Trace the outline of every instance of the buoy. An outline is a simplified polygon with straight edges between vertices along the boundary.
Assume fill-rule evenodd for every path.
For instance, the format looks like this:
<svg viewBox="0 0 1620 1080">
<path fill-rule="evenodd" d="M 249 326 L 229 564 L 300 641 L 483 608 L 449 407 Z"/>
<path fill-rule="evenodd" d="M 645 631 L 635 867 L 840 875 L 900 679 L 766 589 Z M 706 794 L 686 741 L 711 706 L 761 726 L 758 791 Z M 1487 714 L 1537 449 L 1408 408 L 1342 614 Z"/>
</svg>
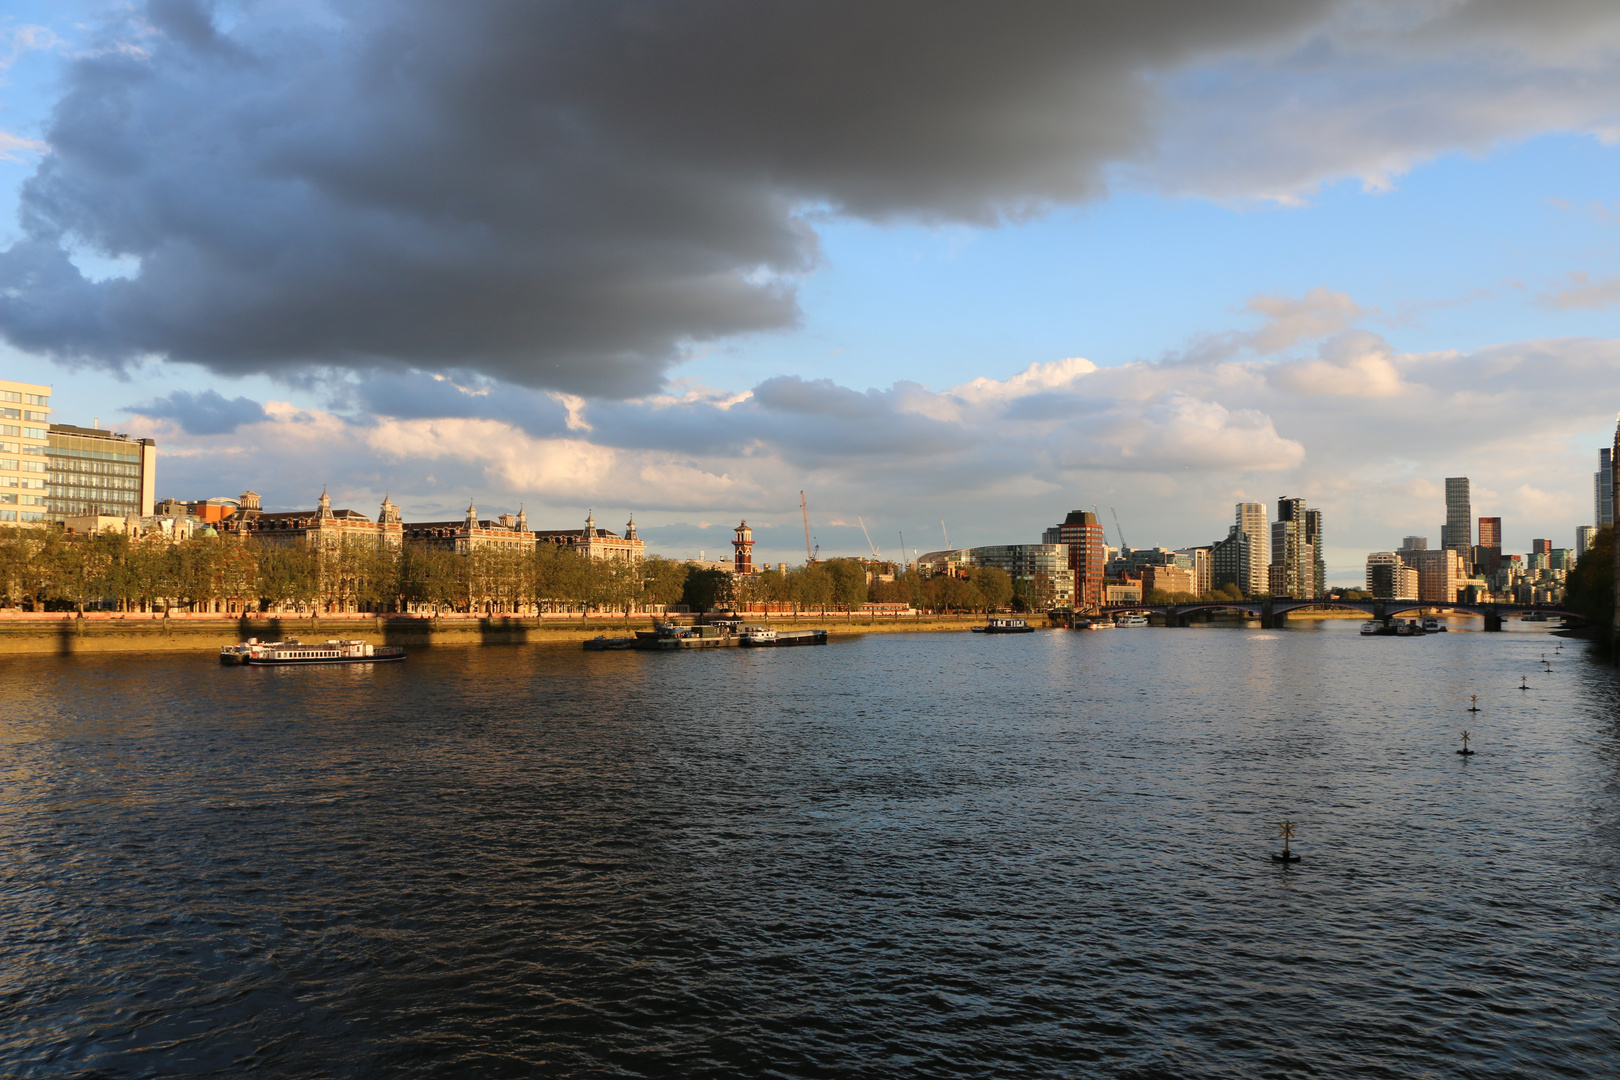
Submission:
<svg viewBox="0 0 1620 1080">
<path fill-rule="evenodd" d="M 1527 684 L 1527 676 L 1521 676 L 1521 685 L 1518 689 L 1525 690 L 1531 689 Z"/>
<path fill-rule="evenodd" d="M 1468 741 L 1470 737 L 1470 732 L 1465 729 L 1461 732 L 1462 744 L 1462 748 L 1456 751 L 1457 755 L 1472 756 L 1477 752 L 1468 749 Z"/>
<path fill-rule="evenodd" d="M 1278 824 L 1279 836 L 1284 839 L 1284 851 L 1280 853 L 1274 853 L 1270 856 L 1272 861 L 1280 863 L 1291 863 L 1300 861 L 1300 856 L 1292 854 L 1289 849 L 1289 842 L 1292 838 L 1292 822 L 1286 820 Z"/>
<path fill-rule="evenodd" d="M 1481 711 L 1477 706 L 1477 695 L 1471 695 L 1471 705 L 1467 711 L 1471 713 L 1476 713 Z"/>
</svg>

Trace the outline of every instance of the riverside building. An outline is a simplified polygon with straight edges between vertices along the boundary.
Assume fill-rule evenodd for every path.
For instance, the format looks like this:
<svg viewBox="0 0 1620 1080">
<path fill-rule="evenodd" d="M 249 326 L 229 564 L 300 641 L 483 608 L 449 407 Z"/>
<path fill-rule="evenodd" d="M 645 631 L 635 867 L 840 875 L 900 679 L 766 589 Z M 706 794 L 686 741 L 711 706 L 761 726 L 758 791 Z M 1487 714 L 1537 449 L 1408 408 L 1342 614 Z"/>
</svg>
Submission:
<svg viewBox="0 0 1620 1080">
<path fill-rule="evenodd" d="M 1062 524 L 1058 526 L 1061 543 L 1067 546 L 1069 568 L 1073 573 L 1074 608 L 1084 610 L 1100 608 L 1104 600 L 1105 560 L 1103 530 L 1095 512 L 1077 510 L 1069 513 Z"/>
<path fill-rule="evenodd" d="M 323 490 L 314 510 L 266 513 L 260 508 L 259 497 L 251 491 L 240 496 L 238 512 L 223 519 L 215 527 L 220 533 L 241 538 L 251 537 L 262 544 L 277 546 L 303 545 L 326 551 L 352 545 L 397 549 L 401 545 L 404 531 L 397 506 L 385 497 L 380 507 L 379 520 L 375 522 L 359 512 L 347 509 L 332 510 L 330 496 Z"/>
<path fill-rule="evenodd" d="M 47 454 L 51 388 L 46 385 L 0 380 L 0 526 L 41 523 L 47 520 Z"/>
<path fill-rule="evenodd" d="M 153 514 L 157 449 L 153 440 L 132 438 L 128 435 L 94 427 L 88 428 L 64 424 L 51 424 L 47 436 L 47 521 L 62 523 L 84 519 L 143 517 Z"/>
<path fill-rule="evenodd" d="M 414 544 L 466 554 L 481 549 L 513 550 L 532 551 L 536 534 L 529 531 L 526 514 L 521 508 L 517 515 L 505 514 L 494 520 L 480 519 L 475 505 L 470 501 L 465 516 L 459 521 L 413 523 L 403 524 L 403 539 Z M 396 506 L 393 511 L 394 520 L 399 519 Z M 385 507 L 393 505 L 385 500 Z"/>
<path fill-rule="evenodd" d="M 1612 448 L 1604 448 L 1599 450 L 1599 469 L 1594 475 L 1594 525 L 1599 528 L 1614 524 L 1615 497 L 1615 483 Z"/>
<path fill-rule="evenodd" d="M 1320 553 L 1322 526 L 1321 512 L 1309 510 L 1304 499 L 1282 497 L 1278 502 L 1278 520 L 1271 524 L 1271 563 L 1268 568 L 1268 587 L 1272 595 L 1302 598 L 1314 598 L 1322 595 L 1325 576 L 1324 559 Z"/>
<path fill-rule="evenodd" d="M 584 530 L 537 531 L 533 535 L 536 543 L 551 543 L 574 550 L 591 559 L 626 561 L 637 563 L 645 560 L 645 544 L 638 538 L 633 516 L 628 520 L 624 536 L 596 527 L 593 512 L 588 512 Z M 732 564 L 716 562 L 718 569 L 731 569 Z"/>
<path fill-rule="evenodd" d="M 1236 505 L 1236 526 L 1247 538 L 1247 549 L 1244 561 L 1235 582 L 1245 595 L 1257 595 L 1266 590 L 1268 583 L 1268 567 L 1271 561 L 1269 541 L 1270 533 L 1265 504 L 1256 502 L 1241 502 Z"/>
<path fill-rule="evenodd" d="M 1472 516 L 1469 479 L 1465 477 L 1445 478 L 1446 522 L 1442 527 L 1440 547 L 1455 550 L 1464 561 L 1471 561 L 1473 543 L 1471 535 Z"/>
</svg>

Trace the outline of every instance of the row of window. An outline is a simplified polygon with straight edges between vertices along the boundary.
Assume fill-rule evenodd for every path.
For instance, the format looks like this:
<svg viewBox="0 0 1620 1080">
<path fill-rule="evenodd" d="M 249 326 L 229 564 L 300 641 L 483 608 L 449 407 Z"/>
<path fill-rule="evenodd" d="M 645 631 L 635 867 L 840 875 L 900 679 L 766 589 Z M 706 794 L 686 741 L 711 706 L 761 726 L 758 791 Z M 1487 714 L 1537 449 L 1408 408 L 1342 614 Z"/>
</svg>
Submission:
<svg viewBox="0 0 1620 1080">
<path fill-rule="evenodd" d="M 110 500 L 83 502 L 52 499 L 45 504 L 56 518 L 74 517 L 95 515 L 120 516 L 135 512 L 137 508 L 133 503 Z"/>
<path fill-rule="evenodd" d="M 44 489 L 47 485 L 44 478 L 34 477 L 19 477 L 0 474 L 0 488 Z"/>
<path fill-rule="evenodd" d="M 56 458 L 50 462 L 50 469 L 52 473 L 65 475 L 86 474 L 134 477 L 139 475 L 139 466 L 105 461 L 92 461 Z"/>
<path fill-rule="evenodd" d="M 0 522 L 40 522 L 45 519 L 45 515 L 39 512 L 19 511 L 0 509 Z"/>
<path fill-rule="evenodd" d="M 0 436 L 22 437 L 39 440 L 46 440 L 48 432 L 46 428 L 20 427 L 16 425 L 0 424 Z"/>
<path fill-rule="evenodd" d="M 48 407 L 50 399 L 48 395 L 25 394 L 13 391 L 0 391 L 0 401 L 22 404 L 27 404 Z"/>
<path fill-rule="evenodd" d="M 50 495 L 55 498 L 98 500 L 110 500 L 122 503 L 132 503 L 136 501 L 136 492 L 131 489 L 118 489 L 97 487 L 61 486 L 52 484 L 49 488 Z"/>
<path fill-rule="evenodd" d="M 0 471 L 47 472 L 45 463 L 27 460 L 9 459 L 0 459 Z"/>
<path fill-rule="evenodd" d="M 29 420 L 28 421 L 49 423 L 49 417 L 48 413 L 29 410 L 20 410 L 12 408 L 0 407 L 0 418 Z"/>
<path fill-rule="evenodd" d="M 120 453 L 96 450 L 86 450 L 57 446 L 50 446 L 46 452 L 54 457 L 132 462 L 136 462 L 140 460 L 139 454 L 129 453 Z"/>
<path fill-rule="evenodd" d="M 45 446 L 36 444 L 23 444 L 0 441 L 0 454 L 43 455 L 47 452 Z"/>
<path fill-rule="evenodd" d="M 45 496 L 27 495 L 22 495 L 0 492 L 0 504 L 15 504 L 42 506 L 47 506 Z"/>
</svg>

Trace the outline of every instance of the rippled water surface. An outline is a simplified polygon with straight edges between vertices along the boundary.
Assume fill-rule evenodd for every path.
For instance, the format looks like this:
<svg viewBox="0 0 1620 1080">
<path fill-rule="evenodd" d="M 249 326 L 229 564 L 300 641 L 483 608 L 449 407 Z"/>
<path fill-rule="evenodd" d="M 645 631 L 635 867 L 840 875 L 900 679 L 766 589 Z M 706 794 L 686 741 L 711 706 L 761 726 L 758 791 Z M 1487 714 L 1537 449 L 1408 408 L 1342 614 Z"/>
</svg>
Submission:
<svg viewBox="0 0 1620 1080">
<path fill-rule="evenodd" d="M 417 650 L 405 665 L 267 670 L 220 668 L 209 655 L 0 658 L 0 1074 L 27 1076 L 680 1076 L 1527 1077 L 1620 1075 L 1620 686 L 1612 673 L 1540 629 L 1362 640 L 1350 621 L 1289 628 L 871 636 L 818 649 L 648 654 L 500 647 Z M 1273 864 L 1275 821 L 1293 819 L 1302 863 Z M 1475 732 L 1473 759 L 1454 754 L 1463 726 Z"/>
</svg>

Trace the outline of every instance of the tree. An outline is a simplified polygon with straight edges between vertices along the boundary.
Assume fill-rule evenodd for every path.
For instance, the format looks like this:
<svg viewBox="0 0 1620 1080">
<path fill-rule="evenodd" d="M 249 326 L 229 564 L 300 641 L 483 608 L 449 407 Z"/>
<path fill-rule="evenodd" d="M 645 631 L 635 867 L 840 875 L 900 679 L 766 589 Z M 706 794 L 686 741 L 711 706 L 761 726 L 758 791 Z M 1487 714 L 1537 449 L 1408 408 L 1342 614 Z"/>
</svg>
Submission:
<svg viewBox="0 0 1620 1080">
<path fill-rule="evenodd" d="M 1208 598 L 1217 601 L 1242 602 L 1244 598 L 1241 589 L 1234 583 L 1226 583 L 1211 591 Z"/>
<path fill-rule="evenodd" d="M 1014 593 L 1012 579 L 1005 571 L 995 567 L 984 566 L 974 569 L 969 579 L 982 596 L 982 602 L 987 609 L 1002 609 L 1012 600 Z"/>
<path fill-rule="evenodd" d="M 681 602 L 694 612 L 703 612 L 714 608 L 721 600 L 729 598 L 730 582 L 730 573 L 723 570 L 690 566 L 683 588 Z"/>
<path fill-rule="evenodd" d="M 640 570 L 642 584 L 641 603 L 648 605 L 670 607 L 680 603 L 691 568 L 689 564 L 653 555 L 642 562 Z"/>
<path fill-rule="evenodd" d="M 1586 617 L 1593 626 L 1597 627 L 1605 641 L 1612 635 L 1615 608 L 1614 534 L 1613 526 L 1605 526 L 1598 531 L 1593 541 L 1581 556 L 1566 582 L 1565 605 Z"/>
<path fill-rule="evenodd" d="M 858 561 L 840 558 L 829 560 L 823 564 L 831 583 L 829 602 L 835 606 L 848 610 L 859 607 L 867 601 L 866 565 Z"/>
</svg>

